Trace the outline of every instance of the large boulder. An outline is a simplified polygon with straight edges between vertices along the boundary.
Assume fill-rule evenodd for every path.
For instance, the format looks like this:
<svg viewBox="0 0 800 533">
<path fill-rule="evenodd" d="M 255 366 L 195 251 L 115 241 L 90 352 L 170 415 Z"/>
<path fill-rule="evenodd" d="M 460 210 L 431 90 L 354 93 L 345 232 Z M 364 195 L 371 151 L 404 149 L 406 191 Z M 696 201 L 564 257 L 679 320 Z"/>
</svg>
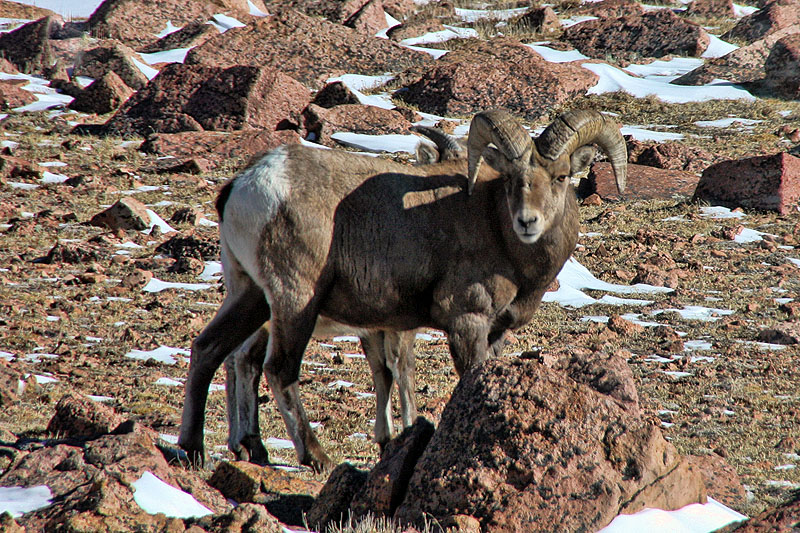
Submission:
<svg viewBox="0 0 800 533">
<path fill-rule="evenodd" d="M 800 100 L 800 32 L 782 38 L 776 42 L 765 62 L 765 76 L 764 85 L 776 95 L 791 100 Z M 800 3 L 797 8 L 800 9 Z"/>
<path fill-rule="evenodd" d="M 463 521 L 464 514 L 480 521 L 481 531 L 552 531 L 555 523 L 562 531 L 588 531 L 601 529 L 620 513 L 634 513 L 646 507 L 671 509 L 706 500 L 703 480 L 641 412 L 631 370 L 620 356 L 575 351 L 545 357 L 491 360 L 462 377 L 441 417 L 441 422 L 415 470 L 404 501 L 394 516 L 402 522 L 420 522 L 425 515 L 446 526 Z"/>
<path fill-rule="evenodd" d="M 780 153 L 770 156 L 760 156 L 736 160 L 725 161 L 711 166 L 704 171 L 694 195 L 695 199 L 718 203 L 732 207 L 747 207 L 757 209 L 776 211 L 782 214 L 797 212 L 800 195 L 800 159 L 786 153 Z"/>
<path fill-rule="evenodd" d="M 130 48 L 115 40 L 105 40 L 95 47 L 77 54 L 73 70 L 73 76 L 85 76 L 90 78 L 99 79 L 111 71 L 115 72 L 126 85 L 133 89 L 138 90 L 146 86 L 149 81 L 136 64 L 136 61 L 143 63 L 143 59 Z"/>
<path fill-rule="evenodd" d="M 775 0 L 768 3 L 758 11 L 744 17 L 730 30 L 721 36 L 722 40 L 741 40 L 751 43 L 763 38 L 772 33 L 796 24 L 800 24 L 800 0 Z"/>
<path fill-rule="evenodd" d="M 662 57 L 668 55 L 678 55 L 699 57 L 706 49 L 710 42 L 710 37 L 702 27 L 679 17 L 668 9 L 646 12 L 641 15 L 631 15 L 618 18 L 604 18 L 583 22 L 566 28 L 562 37 L 585 55 L 592 58 L 604 59 L 609 56 L 627 61 L 642 57 Z"/>
<path fill-rule="evenodd" d="M 469 46 L 450 52 L 438 60 L 436 64 L 413 77 L 408 73 L 403 76 L 411 79 L 395 96 L 425 112 L 441 115 L 469 116 L 481 110 L 496 106 L 502 107 L 517 115 L 532 120 L 547 118 L 552 110 L 586 93 L 599 80 L 595 74 L 573 63 L 554 63 L 546 61 L 529 47 L 512 39 L 498 38 L 490 42 L 476 41 Z"/>
<path fill-rule="evenodd" d="M 633 164 L 628 164 L 628 181 L 624 197 L 628 199 L 644 200 L 657 199 L 686 199 L 691 198 L 700 179 L 697 174 L 680 170 L 659 168 L 652 166 Z M 619 199 L 615 178 L 610 163 L 599 162 L 593 164 L 586 179 L 581 181 L 579 188 L 580 195 L 585 197 L 593 194 L 597 194 L 606 200 L 614 200 Z"/>
<path fill-rule="evenodd" d="M 304 110 L 305 128 L 308 133 L 313 136 L 314 141 L 329 146 L 336 146 L 337 142 L 331 138 L 332 134 L 338 132 L 347 132 L 378 135 L 385 134 L 407 134 L 412 124 L 398 111 L 360 104 L 350 104 L 338 105 L 328 109 L 312 104 Z"/>
<path fill-rule="evenodd" d="M 12 31 L 0 34 L 0 55 L 11 63 L 21 72 L 27 74 L 43 74 L 52 66 L 55 61 L 49 42 L 50 35 L 54 20 L 52 16 L 48 16 L 24 25 Z"/>
<path fill-rule="evenodd" d="M 88 20 L 88 26 L 93 37 L 118 39 L 131 48 L 138 50 L 158 41 L 158 36 L 170 23 L 178 27 L 197 21 L 205 22 L 217 13 L 223 13 L 238 19 L 243 22 L 248 22 L 252 17 L 246 0 L 217 0 L 213 1 L 195 0 L 106 0 L 100 4 Z M 261 0 L 255 0 L 255 4 L 263 7 Z"/>
<path fill-rule="evenodd" d="M 670 82 L 679 85 L 702 85 L 710 83 L 716 79 L 722 79 L 738 83 L 757 82 L 766 77 L 765 65 L 767 58 L 776 42 L 789 35 L 800 33 L 800 24 L 796 24 L 777 31 L 747 45 L 736 49 L 721 57 L 706 59 L 702 65 Z"/>
<path fill-rule="evenodd" d="M 106 124 L 108 131 L 117 134 L 146 134 L 154 132 L 173 133 L 184 131 L 227 131 L 247 129 L 261 129 L 266 130 L 289 129 L 300 124 L 300 113 L 310 100 L 310 91 L 301 84 L 273 68 L 240 65 L 226 68 L 175 63 L 167 66 L 143 89 L 130 98 Z"/>
<path fill-rule="evenodd" d="M 320 89 L 328 78 L 350 72 L 358 72 L 362 74 L 379 74 L 401 71 L 410 66 L 421 66 L 432 61 L 428 54 L 410 50 L 390 41 L 366 36 L 348 27 L 290 9 L 282 9 L 271 16 L 244 27 L 232 29 L 211 39 L 187 53 L 186 64 L 201 64 L 225 67 L 236 65 L 252 65 L 273 67 L 314 89 Z"/>
<path fill-rule="evenodd" d="M 114 71 L 109 71 L 102 77 L 93 82 L 77 95 L 68 107 L 75 110 L 88 113 L 103 114 L 109 113 L 118 109 L 134 92 Z"/>
</svg>

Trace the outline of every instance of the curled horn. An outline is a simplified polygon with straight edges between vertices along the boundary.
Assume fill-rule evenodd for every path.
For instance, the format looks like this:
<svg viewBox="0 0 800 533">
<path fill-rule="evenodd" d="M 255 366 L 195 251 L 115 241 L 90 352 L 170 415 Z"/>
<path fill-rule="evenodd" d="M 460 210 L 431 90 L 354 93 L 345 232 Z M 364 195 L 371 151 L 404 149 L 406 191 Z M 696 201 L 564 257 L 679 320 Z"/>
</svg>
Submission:
<svg viewBox="0 0 800 533">
<path fill-rule="evenodd" d="M 441 161 L 458 158 L 463 156 L 463 148 L 458 140 L 439 129 L 416 125 L 409 128 L 414 132 L 418 133 L 433 141 L 436 146 L 439 153 L 439 160 Z"/>
<path fill-rule="evenodd" d="M 536 149 L 530 136 L 517 119 L 506 111 L 498 109 L 493 109 L 476 114 L 473 118 L 471 123 L 467 141 L 468 161 L 468 194 L 472 194 L 480 167 L 483 159 L 483 152 L 489 143 L 493 143 L 501 154 L 511 163 L 522 162 L 526 163 L 530 160 L 531 152 Z"/>
<path fill-rule="evenodd" d="M 617 189 L 621 194 L 625 190 L 627 178 L 627 153 L 626 144 L 620 132 L 619 125 L 612 119 L 596 111 L 584 110 L 577 110 L 564 113 L 555 119 L 535 141 L 538 152 L 541 156 L 550 160 L 555 160 L 565 153 L 570 155 L 578 148 L 585 145 L 595 143 L 603 150 L 610 160 L 615 174 Z"/>
</svg>

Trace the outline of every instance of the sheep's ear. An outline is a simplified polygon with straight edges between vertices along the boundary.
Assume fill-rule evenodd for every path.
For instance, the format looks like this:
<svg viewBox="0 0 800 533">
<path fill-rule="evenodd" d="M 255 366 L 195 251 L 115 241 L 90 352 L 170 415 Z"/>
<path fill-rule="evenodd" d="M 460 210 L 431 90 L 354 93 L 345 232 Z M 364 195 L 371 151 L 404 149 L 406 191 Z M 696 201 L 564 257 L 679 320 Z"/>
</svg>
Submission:
<svg viewBox="0 0 800 533">
<path fill-rule="evenodd" d="M 597 148 L 593 145 L 584 145 L 575 150 L 570 157 L 570 173 L 573 175 L 580 173 L 587 169 L 588 167 L 594 159 L 597 153 Z"/>
<path fill-rule="evenodd" d="M 504 168 L 508 161 L 497 148 L 490 146 L 484 150 L 483 155 L 484 160 L 490 167 L 499 172 L 503 172 Z"/>
</svg>

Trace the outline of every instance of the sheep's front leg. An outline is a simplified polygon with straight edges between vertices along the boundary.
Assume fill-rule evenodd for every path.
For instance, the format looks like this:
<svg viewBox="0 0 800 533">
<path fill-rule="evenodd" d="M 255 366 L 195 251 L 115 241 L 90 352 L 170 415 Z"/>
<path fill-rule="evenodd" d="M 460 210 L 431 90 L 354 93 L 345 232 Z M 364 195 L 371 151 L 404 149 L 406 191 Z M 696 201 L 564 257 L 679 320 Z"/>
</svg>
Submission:
<svg viewBox="0 0 800 533">
<path fill-rule="evenodd" d="M 246 340 L 235 353 L 226 359 L 227 380 L 226 387 L 229 428 L 228 447 L 238 460 L 244 460 L 261 465 L 269 465 L 269 456 L 260 436 L 258 409 L 258 389 L 269 336 L 268 329 L 269 325 L 265 324 Z"/>
<path fill-rule="evenodd" d="M 488 319 L 483 315 L 470 313 L 459 316 L 453 321 L 448 330 L 448 340 L 455 369 L 459 377 L 472 368 L 480 365 L 487 359 L 489 344 L 488 337 L 490 329 Z"/>
<path fill-rule="evenodd" d="M 368 335 L 361 337 L 361 344 L 371 371 L 376 394 L 376 419 L 374 431 L 376 440 L 382 451 L 393 436 L 393 426 L 391 404 L 391 390 L 393 383 L 393 374 L 387 366 L 388 358 L 386 348 L 388 348 L 388 334 L 381 331 L 376 331 Z"/>
</svg>

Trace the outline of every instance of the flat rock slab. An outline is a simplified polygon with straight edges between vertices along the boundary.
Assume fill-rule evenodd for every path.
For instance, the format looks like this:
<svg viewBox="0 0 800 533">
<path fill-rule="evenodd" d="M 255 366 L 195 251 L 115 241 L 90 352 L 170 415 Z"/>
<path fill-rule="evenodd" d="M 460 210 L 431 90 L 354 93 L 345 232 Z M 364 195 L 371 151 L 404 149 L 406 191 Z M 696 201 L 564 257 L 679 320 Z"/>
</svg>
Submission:
<svg viewBox="0 0 800 533">
<path fill-rule="evenodd" d="M 680 170 L 663 169 L 643 165 L 629 164 L 627 186 L 624 196 L 629 199 L 663 199 L 688 198 L 692 196 L 700 179 L 696 174 Z M 582 180 L 579 191 L 582 196 L 586 196 L 596 193 L 606 200 L 620 199 L 614 176 L 610 163 L 600 162 L 592 166 L 587 179 Z"/>
</svg>

